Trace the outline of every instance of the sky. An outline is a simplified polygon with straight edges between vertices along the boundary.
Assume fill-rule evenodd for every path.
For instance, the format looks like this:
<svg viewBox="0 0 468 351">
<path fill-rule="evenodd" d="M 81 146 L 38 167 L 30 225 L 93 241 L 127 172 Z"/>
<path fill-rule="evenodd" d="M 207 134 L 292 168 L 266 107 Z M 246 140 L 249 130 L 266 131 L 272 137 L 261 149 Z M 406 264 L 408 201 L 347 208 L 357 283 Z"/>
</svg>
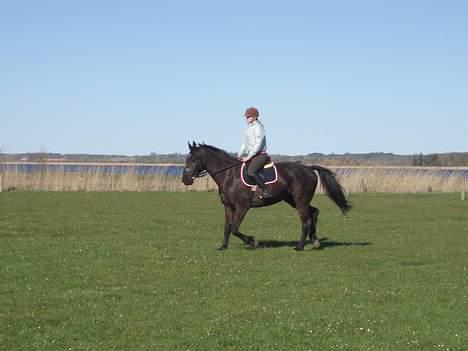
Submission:
<svg viewBox="0 0 468 351">
<path fill-rule="evenodd" d="M 138 155 L 188 152 L 187 141 L 205 142 L 231 152 L 237 152 L 242 141 L 246 124 L 243 112 L 249 105 L 258 107 L 266 130 L 268 149 L 271 154 L 302 155 L 313 153 L 353 153 L 386 152 L 401 154 L 459 152 L 468 152 L 468 1 L 441 0 L 267 1 L 177 1 L 60 0 L 54 1 L 0 0 L 0 151 L 6 153 L 38 152 Z"/>
</svg>

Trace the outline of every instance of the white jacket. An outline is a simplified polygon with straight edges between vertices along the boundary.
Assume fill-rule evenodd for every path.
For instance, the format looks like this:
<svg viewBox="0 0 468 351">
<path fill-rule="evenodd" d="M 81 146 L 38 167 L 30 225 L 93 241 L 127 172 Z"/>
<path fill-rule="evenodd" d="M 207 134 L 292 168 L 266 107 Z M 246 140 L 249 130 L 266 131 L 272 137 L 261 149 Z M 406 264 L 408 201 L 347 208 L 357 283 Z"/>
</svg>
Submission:
<svg viewBox="0 0 468 351">
<path fill-rule="evenodd" d="M 266 152 L 267 149 L 265 132 L 262 124 L 257 120 L 256 120 L 248 125 L 245 131 L 245 136 L 244 143 L 241 145 L 238 156 L 241 157 L 245 156 L 250 158 L 254 156 L 260 152 Z"/>
</svg>

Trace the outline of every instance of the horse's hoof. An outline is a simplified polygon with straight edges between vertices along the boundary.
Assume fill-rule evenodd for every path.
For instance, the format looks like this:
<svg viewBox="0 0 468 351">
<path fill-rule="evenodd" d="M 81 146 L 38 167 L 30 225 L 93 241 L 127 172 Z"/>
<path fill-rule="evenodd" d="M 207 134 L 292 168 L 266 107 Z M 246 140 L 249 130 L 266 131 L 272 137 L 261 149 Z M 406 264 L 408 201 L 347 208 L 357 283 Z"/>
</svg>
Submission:
<svg viewBox="0 0 468 351">
<path fill-rule="evenodd" d="M 297 251 L 303 251 L 304 249 L 304 247 L 298 246 L 296 246 L 294 250 Z"/>
<path fill-rule="evenodd" d="M 223 245 L 222 245 L 216 250 L 221 251 L 229 249 L 227 248 L 229 247 L 227 247 Z"/>
<path fill-rule="evenodd" d="M 259 243 L 255 240 L 254 240 L 250 242 L 249 243 L 251 249 L 255 249 L 259 248 Z"/>
<path fill-rule="evenodd" d="M 315 239 L 312 244 L 313 248 L 319 249 L 321 246 L 320 241 L 317 239 Z"/>
<path fill-rule="evenodd" d="M 249 239 L 248 244 L 254 248 L 258 248 L 259 246 L 258 241 L 254 239 L 256 238 L 252 237 L 250 238 Z"/>
</svg>

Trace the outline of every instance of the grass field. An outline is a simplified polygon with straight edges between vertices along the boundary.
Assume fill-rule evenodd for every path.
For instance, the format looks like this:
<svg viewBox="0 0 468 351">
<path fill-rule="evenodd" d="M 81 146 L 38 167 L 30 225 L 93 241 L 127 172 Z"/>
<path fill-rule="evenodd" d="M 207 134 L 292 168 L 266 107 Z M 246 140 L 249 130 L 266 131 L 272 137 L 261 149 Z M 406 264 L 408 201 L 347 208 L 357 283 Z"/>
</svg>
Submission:
<svg viewBox="0 0 468 351">
<path fill-rule="evenodd" d="M 321 209 L 318 232 L 324 249 L 314 251 L 309 244 L 302 253 L 292 250 L 301 230 L 295 210 L 282 204 L 249 212 L 241 229 L 246 233 L 255 235 L 265 248 L 253 250 L 247 248 L 236 238 L 232 238 L 230 249 L 224 252 L 216 251 L 222 240 L 223 210 L 215 193 L 82 193 L 0 193 L 0 350 L 454 350 L 468 350 L 468 201 L 461 201 L 458 194 L 352 194 L 351 200 L 355 208 L 346 219 L 323 194 L 316 197 L 312 204 Z"/>
</svg>

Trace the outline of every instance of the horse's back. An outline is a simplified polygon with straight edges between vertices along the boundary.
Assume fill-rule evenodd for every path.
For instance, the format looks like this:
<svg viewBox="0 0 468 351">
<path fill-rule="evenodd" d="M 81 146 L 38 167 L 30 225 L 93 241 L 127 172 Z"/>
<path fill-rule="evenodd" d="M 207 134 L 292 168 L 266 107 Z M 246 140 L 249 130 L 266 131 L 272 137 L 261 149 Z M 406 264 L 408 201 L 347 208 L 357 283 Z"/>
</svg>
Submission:
<svg viewBox="0 0 468 351">
<path fill-rule="evenodd" d="M 315 188 L 318 178 L 316 172 L 315 172 L 305 165 L 299 162 L 290 162 L 287 161 L 283 162 L 275 162 L 278 172 L 278 178 L 286 183 L 290 183 L 297 182 L 304 186 L 314 184 Z"/>
</svg>

